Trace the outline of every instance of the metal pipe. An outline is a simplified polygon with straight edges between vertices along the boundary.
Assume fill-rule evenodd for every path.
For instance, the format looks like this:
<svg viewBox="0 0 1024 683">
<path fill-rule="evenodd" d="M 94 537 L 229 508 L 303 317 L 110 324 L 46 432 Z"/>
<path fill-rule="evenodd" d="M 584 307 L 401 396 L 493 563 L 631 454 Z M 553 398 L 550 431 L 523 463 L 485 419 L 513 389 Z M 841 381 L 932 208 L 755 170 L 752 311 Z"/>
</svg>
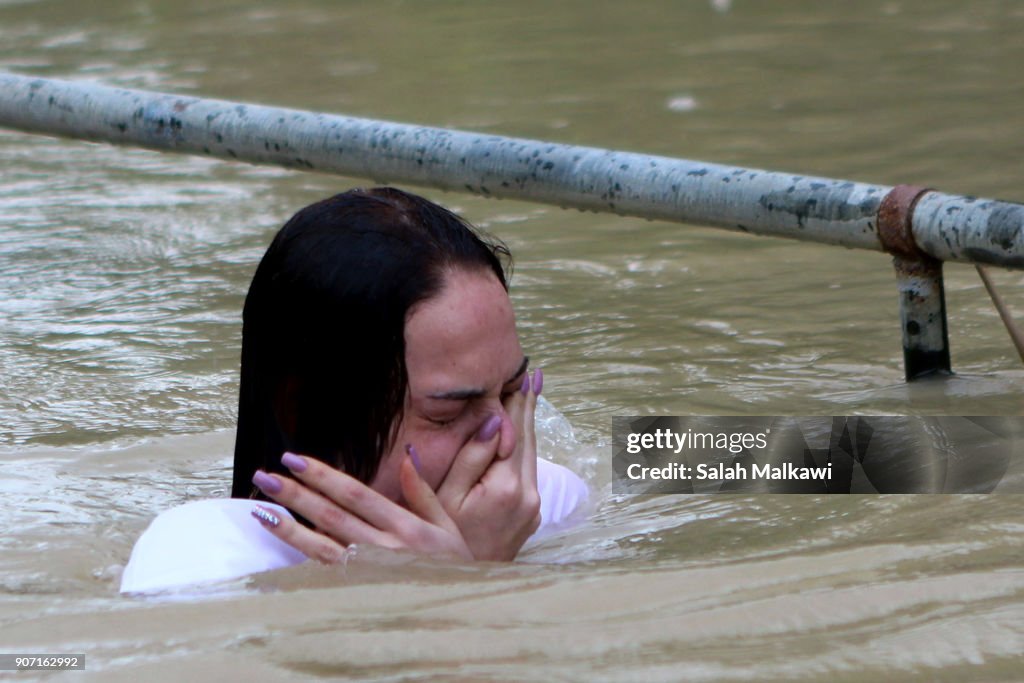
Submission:
<svg viewBox="0 0 1024 683">
<path fill-rule="evenodd" d="M 897 255 L 894 259 L 899 295 L 899 308 L 902 326 L 905 377 L 907 381 L 938 374 L 952 375 L 942 269 L 942 262 L 934 259 L 911 260 Z"/>
<path fill-rule="evenodd" d="M 396 182 L 669 221 L 694 224 L 883 251 L 875 218 L 882 200 L 892 187 L 718 165 L 703 162 L 231 102 L 115 88 L 86 83 L 0 74 L 0 126 L 24 131 L 366 178 L 381 182 Z M 936 259 L 986 263 L 1024 269 L 1024 205 L 934 193 L 923 196 L 913 217 L 913 238 L 923 251 Z"/>
</svg>

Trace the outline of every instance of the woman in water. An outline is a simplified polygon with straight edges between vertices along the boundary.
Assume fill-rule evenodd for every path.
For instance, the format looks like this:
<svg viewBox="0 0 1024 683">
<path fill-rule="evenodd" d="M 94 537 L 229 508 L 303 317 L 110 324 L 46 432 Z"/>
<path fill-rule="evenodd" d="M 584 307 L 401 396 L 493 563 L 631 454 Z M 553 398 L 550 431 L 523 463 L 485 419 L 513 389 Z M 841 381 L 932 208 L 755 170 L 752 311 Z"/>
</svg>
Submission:
<svg viewBox="0 0 1024 683">
<path fill-rule="evenodd" d="M 143 592 L 230 578 L 295 564 L 311 557 L 327 563 L 342 559 L 346 547 L 357 542 L 465 559 L 510 560 L 536 530 L 563 522 L 587 497 L 586 485 L 569 470 L 537 457 L 533 412 L 544 381 L 540 369 L 531 372 L 517 336 L 503 261 L 509 255 L 504 246 L 485 241 L 454 214 L 420 197 L 391 188 L 350 191 L 302 209 L 279 232 L 258 267 L 243 309 L 242 369 L 232 499 L 193 502 L 159 515 L 137 544 L 122 579 L 122 592 Z"/>
</svg>

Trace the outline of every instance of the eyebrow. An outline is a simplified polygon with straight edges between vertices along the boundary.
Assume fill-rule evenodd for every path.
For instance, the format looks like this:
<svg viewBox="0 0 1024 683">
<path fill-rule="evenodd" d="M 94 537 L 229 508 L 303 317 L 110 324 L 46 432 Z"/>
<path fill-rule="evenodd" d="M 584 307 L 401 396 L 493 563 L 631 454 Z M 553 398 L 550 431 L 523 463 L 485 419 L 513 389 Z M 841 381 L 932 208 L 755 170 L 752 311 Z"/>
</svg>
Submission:
<svg viewBox="0 0 1024 683">
<path fill-rule="evenodd" d="M 486 390 L 482 388 L 467 388 L 430 394 L 427 397 L 433 399 L 462 401 L 482 397 L 486 395 Z M 514 374 L 502 384 L 508 384 L 524 373 L 527 369 L 529 362 L 529 356 L 524 356 L 522 363 Z"/>
</svg>

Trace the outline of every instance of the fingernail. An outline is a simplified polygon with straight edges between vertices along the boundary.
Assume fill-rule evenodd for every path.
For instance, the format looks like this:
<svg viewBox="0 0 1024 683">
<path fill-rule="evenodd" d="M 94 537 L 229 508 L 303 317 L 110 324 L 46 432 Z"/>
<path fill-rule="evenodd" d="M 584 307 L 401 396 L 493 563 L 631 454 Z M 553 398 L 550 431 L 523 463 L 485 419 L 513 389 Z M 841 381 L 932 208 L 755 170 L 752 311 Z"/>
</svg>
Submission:
<svg viewBox="0 0 1024 683">
<path fill-rule="evenodd" d="M 500 428 L 502 420 L 501 416 L 497 415 L 492 415 L 482 426 L 478 432 L 477 436 L 477 440 L 483 442 L 490 441 Z"/>
<path fill-rule="evenodd" d="M 529 392 L 530 388 L 530 373 L 526 371 L 521 387 L 521 393 L 525 396 Z"/>
<path fill-rule="evenodd" d="M 422 463 L 418 454 L 414 446 L 407 444 L 406 446 L 406 450 L 410 457 L 417 472 L 422 475 Z"/>
<path fill-rule="evenodd" d="M 534 374 L 533 381 L 533 390 L 536 396 L 540 396 L 543 386 L 544 378 L 542 370 L 539 368 L 537 368 Z"/>
<path fill-rule="evenodd" d="M 301 473 L 307 470 L 307 464 L 304 459 L 291 452 L 285 452 L 281 459 L 281 463 L 290 470 L 297 473 Z"/>
<path fill-rule="evenodd" d="M 283 487 L 281 482 L 277 478 L 273 477 L 262 470 L 258 470 L 254 475 L 251 482 L 258 487 L 264 494 L 271 496 L 281 492 Z"/>
<path fill-rule="evenodd" d="M 257 505 L 251 512 L 251 515 L 259 521 L 265 528 L 275 528 L 279 526 L 281 522 L 280 518 L 268 509 L 262 506 Z"/>
</svg>

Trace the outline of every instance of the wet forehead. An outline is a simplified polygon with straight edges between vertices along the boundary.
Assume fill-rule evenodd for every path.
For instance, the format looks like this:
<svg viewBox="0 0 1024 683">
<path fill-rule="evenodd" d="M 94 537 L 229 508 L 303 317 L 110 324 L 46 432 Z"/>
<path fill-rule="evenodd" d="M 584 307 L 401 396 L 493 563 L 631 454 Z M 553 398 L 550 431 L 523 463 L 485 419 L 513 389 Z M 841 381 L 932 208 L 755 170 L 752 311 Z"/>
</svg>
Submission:
<svg viewBox="0 0 1024 683">
<path fill-rule="evenodd" d="M 495 276 L 482 271 L 470 272 L 456 270 L 448 274 L 440 294 L 418 306 L 405 324 L 406 358 L 410 389 L 414 396 L 459 389 L 482 388 L 490 390 L 502 386 L 523 362 L 523 355 L 516 332 L 514 315 L 509 297 Z"/>
</svg>

